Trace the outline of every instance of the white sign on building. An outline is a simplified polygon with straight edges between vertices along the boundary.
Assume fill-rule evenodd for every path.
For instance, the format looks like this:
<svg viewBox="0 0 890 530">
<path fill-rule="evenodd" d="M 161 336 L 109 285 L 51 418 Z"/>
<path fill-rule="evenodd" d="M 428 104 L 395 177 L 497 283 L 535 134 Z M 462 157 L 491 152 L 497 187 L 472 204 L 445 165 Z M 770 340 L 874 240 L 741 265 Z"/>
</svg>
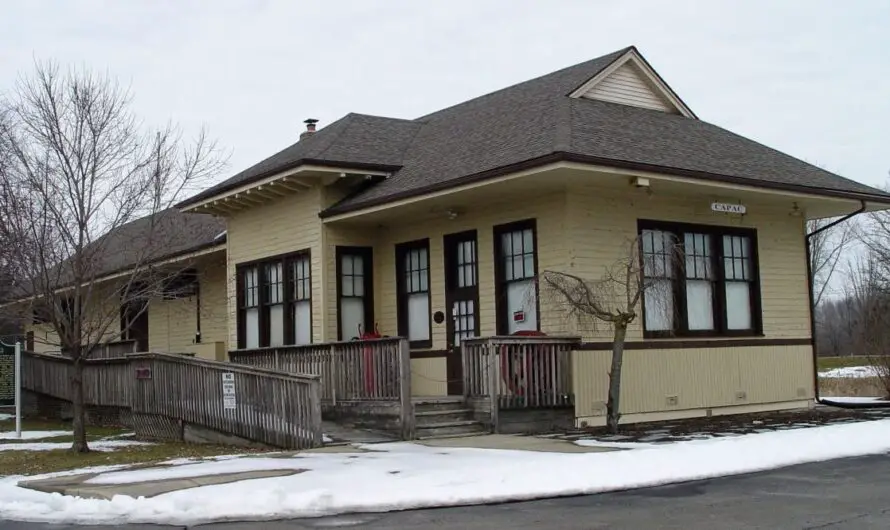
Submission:
<svg viewBox="0 0 890 530">
<path fill-rule="evenodd" d="M 711 204 L 711 209 L 716 212 L 733 214 L 737 214 L 744 215 L 746 212 L 746 208 L 743 204 L 725 203 L 715 202 Z"/>
</svg>

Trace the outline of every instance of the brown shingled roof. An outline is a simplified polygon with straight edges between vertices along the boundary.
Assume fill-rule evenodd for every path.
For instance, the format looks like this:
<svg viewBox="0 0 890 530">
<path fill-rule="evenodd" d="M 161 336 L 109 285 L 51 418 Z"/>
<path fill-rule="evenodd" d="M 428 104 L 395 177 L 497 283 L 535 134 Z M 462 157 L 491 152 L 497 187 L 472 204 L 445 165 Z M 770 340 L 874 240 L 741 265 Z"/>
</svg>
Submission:
<svg viewBox="0 0 890 530">
<path fill-rule="evenodd" d="M 189 204 L 302 163 L 378 164 L 392 169 L 390 178 L 364 187 L 322 213 L 324 217 L 450 187 L 512 171 L 515 167 L 559 160 L 572 160 L 774 188 L 862 198 L 890 202 L 889 194 L 824 170 L 709 123 L 684 116 L 601 101 L 569 97 L 569 94 L 633 48 L 625 49 L 464 102 L 411 121 L 351 114 L 183 204 Z"/>
</svg>

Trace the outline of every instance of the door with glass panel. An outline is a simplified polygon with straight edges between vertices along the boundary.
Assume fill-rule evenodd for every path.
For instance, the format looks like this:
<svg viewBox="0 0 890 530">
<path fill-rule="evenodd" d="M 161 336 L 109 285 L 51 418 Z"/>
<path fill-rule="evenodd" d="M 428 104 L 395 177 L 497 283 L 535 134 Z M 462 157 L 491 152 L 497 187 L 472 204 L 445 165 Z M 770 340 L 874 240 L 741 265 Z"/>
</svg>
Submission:
<svg viewBox="0 0 890 530">
<path fill-rule="evenodd" d="M 447 316 L 446 320 L 448 353 L 447 358 L 448 390 L 449 395 L 462 394 L 462 360 L 460 348 L 461 339 L 479 336 L 478 295 L 478 259 L 476 230 L 444 236 L 444 248 Z"/>
</svg>

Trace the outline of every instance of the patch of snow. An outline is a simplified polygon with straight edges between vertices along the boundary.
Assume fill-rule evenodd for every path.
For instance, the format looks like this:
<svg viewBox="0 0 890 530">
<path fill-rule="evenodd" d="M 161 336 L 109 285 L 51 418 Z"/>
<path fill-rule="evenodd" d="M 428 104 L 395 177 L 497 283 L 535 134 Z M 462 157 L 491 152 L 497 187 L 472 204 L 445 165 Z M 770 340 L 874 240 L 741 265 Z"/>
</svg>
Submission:
<svg viewBox="0 0 890 530">
<path fill-rule="evenodd" d="M 67 449 L 71 447 L 72 443 L 50 443 L 32 443 L 0 444 L 0 452 L 7 451 L 45 451 Z M 153 445 L 152 443 L 127 440 L 101 440 L 87 443 L 91 450 L 103 452 L 110 452 L 122 447 L 131 446 L 142 446 Z"/>
<path fill-rule="evenodd" d="M 836 368 L 821 372 L 819 372 L 819 377 L 830 378 L 862 378 L 877 377 L 878 375 L 876 369 L 872 366 L 856 366 L 852 367 L 846 367 Z"/>
<path fill-rule="evenodd" d="M 7 421 L 12 420 L 16 417 L 15 416 L 14 414 L 0 413 L 0 421 Z"/>
<path fill-rule="evenodd" d="M 119 483 L 176 476 L 180 477 L 262 469 L 305 469 L 306 473 L 186 489 L 146 499 L 119 495 L 110 500 L 92 500 L 42 493 L 17 487 L 18 477 L 0 478 L 0 519 L 66 523 L 114 524 L 143 523 L 190 525 L 222 520 L 261 520 L 486 503 L 594 493 L 753 472 L 802 463 L 890 451 L 890 419 L 658 445 L 641 450 L 575 454 L 458 448 L 436 448 L 407 443 L 360 445 L 369 453 L 304 453 L 288 458 L 249 457 L 224 461 L 196 463 L 162 469 L 108 472 L 92 482 Z"/>
<path fill-rule="evenodd" d="M 333 439 L 328 436 L 329 435 L 323 434 L 322 439 L 323 443 L 329 443 L 333 442 Z"/>
<path fill-rule="evenodd" d="M 603 441 L 591 439 L 581 439 L 574 441 L 574 444 L 583 447 L 600 447 L 607 448 L 630 449 L 636 449 L 657 447 L 665 444 L 661 443 L 631 442 L 617 442 Z"/>
<path fill-rule="evenodd" d="M 28 440 L 49 438 L 65 436 L 69 436 L 74 433 L 70 431 L 21 431 L 21 438 L 17 438 L 14 430 L 9 432 L 0 432 L 0 440 L 15 440 L 17 439 Z"/>
<path fill-rule="evenodd" d="M 890 405 L 890 400 L 886 400 L 880 397 L 848 397 L 844 396 L 834 397 L 822 396 L 820 399 L 832 402 L 851 404 L 873 404 Z"/>
</svg>

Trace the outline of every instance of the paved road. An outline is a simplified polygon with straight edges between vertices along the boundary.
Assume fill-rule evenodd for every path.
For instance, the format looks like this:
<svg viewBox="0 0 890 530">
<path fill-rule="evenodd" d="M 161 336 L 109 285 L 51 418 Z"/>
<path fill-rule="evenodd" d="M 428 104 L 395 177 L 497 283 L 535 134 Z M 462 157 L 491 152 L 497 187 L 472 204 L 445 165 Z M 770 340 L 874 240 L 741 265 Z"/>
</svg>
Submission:
<svg viewBox="0 0 890 530">
<path fill-rule="evenodd" d="M 755 529 L 890 529 L 890 456 L 883 455 L 840 460 L 781 469 L 770 472 L 617 493 L 497 505 L 361 515 L 279 522 L 219 524 L 195 527 L 199 530 L 296 530 L 328 528 L 431 530 L 555 529 L 576 530 L 623 529 L 705 530 L 724 529 L 742 530 Z M 73 527 L 5 522 L 0 521 L 0 530 L 59 530 Z M 159 530 L 164 527 L 132 526 L 129 530 L 153 528 Z"/>
</svg>

